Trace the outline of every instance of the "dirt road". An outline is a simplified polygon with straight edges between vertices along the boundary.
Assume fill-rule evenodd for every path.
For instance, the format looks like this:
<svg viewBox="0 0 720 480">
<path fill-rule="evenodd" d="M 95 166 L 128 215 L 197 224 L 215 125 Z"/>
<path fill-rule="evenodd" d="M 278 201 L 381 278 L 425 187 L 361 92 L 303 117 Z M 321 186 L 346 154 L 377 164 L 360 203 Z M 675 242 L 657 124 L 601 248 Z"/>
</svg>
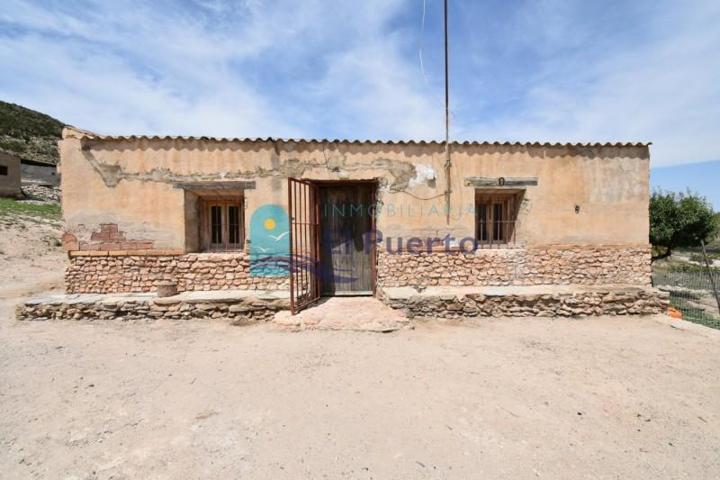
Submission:
<svg viewBox="0 0 720 480">
<path fill-rule="evenodd" d="M 59 281 L 63 256 L 56 254 L 25 270 L 20 259 L 0 274 L 0 478 L 136 479 L 319 478 L 393 479 L 544 478 L 562 479 L 671 478 L 711 479 L 720 478 L 720 332 L 680 321 L 671 324 L 666 318 L 522 319 L 490 319 L 466 325 L 428 324 L 387 334 L 334 331 L 289 332 L 270 325 L 232 327 L 220 322 L 14 322 L 11 307 L 23 293 Z"/>
<path fill-rule="evenodd" d="M 0 470 L 6 478 L 377 478 L 718 478 L 720 471 L 720 370 L 717 366 L 720 338 L 692 327 L 677 330 L 661 319 L 521 320 L 490 320 L 473 327 L 433 325 L 387 334 L 348 332 L 286 332 L 267 327 L 233 327 L 218 323 L 115 322 L 101 323 L 13 323 L 6 309 L 0 331 Z"/>
</svg>

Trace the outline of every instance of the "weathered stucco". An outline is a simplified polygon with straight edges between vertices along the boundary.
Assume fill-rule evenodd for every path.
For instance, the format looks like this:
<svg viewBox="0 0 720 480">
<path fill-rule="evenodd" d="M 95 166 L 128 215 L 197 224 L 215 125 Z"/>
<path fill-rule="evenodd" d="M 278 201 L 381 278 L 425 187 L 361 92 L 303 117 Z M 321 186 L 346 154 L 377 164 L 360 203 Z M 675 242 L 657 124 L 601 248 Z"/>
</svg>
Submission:
<svg viewBox="0 0 720 480">
<path fill-rule="evenodd" d="M 246 182 L 243 190 L 224 191 L 245 198 L 244 233 L 249 237 L 251 217 L 258 208 L 272 203 L 287 210 L 287 177 L 315 180 L 372 180 L 377 182 L 377 226 L 384 240 L 378 244 L 377 286 L 445 286 L 567 284 L 606 285 L 620 282 L 644 286 L 649 284 L 648 208 L 649 194 L 649 153 L 647 145 L 456 144 L 452 145 L 450 224 L 445 219 L 445 161 L 443 144 L 419 142 L 384 143 L 376 142 L 246 140 L 128 137 L 102 137 L 68 128 L 61 143 L 63 207 L 67 231 L 62 240 L 72 259 L 65 279 L 69 292 L 111 292 L 154 291 L 159 281 L 175 281 L 180 291 L 200 289 L 287 289 L 287 278 L 256 278 L 250 270 L 251 253 L 196 254 L 200 248 L 198 194 L 186 185 L 201 182 Z M 501 178 L 524 179 L 513 244 L 469 253 L 447 252 L 394 255 L 386 246 L 397 247 L 397 239 L 419 238 L 423 245 L 427 239 L 452 237 L 458 240 L 475 235 L 475 182 Z"/>
<path fill-rule="evenodd" d="M 247 180 L 255 182 L 256 188 L 245 191 L 246 224 L 255 208 L 270 203 L 287 206 L 287 176 L 311 179 L 379 179 L 378 198 L 382 206 L 376 224 L 385 237 L 446 236 L 461 238 L 474 235 L 474 187 L 465 185 L 466 177 L 537 177 L 538 185 L 527 186 L 517 220 L 517 243 L 522 246 L 566 244 L 646 245 L 648 241 L 649 154 L 647 145 L 616 146 L 459 144 L 452 144 L 451 203 L 451 224 L 446 226 L 443 194 L 445 186 L 443 145 L 436 143 L 363 143 L 312 141 L 254 141 L 199 139 L 95 137 L 67 128 L 60 146 L 62 162 L 63 208 L 68 230 L 81 242 L 102 224 L 117 224 L 129 240 L 153 242 L 154 248 L 189 252 L 198 250 L 194 195 L 176 186 L 181 182 Z"/>
</svg>

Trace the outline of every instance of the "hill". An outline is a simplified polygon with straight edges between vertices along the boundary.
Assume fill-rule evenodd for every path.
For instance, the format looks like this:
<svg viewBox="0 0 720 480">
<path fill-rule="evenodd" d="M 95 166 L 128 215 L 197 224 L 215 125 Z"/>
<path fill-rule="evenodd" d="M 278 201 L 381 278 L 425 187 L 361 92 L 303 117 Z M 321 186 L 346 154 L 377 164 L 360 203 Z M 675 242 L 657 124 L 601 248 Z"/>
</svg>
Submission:
<svg viewBox="0 0 720 480">
<path fill-rule="evenodd" d="M 61 138 L 63 123 L 49 116 L 18 105 L 0 101 L 0 149 L 13 153 L 25 159 L 54 164 L 59 163 L 59 155 L 56 142 Z"/>
</svg>

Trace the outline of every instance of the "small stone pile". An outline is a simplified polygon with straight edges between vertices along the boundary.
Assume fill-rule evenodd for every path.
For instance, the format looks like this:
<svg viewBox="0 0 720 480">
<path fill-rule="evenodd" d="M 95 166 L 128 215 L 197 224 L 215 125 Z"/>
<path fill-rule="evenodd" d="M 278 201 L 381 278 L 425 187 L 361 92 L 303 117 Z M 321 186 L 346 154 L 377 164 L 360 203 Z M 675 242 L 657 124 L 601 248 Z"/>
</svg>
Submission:
<svg viewBox="0 0 720 480">
<path fill-rule="evenodd" d="M 25 197 L 35 200 L 50 202 L 60 202 L 61 198 L 61 190 L 57 187 L 53 187 L 32 183 L 22 183 L 21 189 Z"/>
</svg>

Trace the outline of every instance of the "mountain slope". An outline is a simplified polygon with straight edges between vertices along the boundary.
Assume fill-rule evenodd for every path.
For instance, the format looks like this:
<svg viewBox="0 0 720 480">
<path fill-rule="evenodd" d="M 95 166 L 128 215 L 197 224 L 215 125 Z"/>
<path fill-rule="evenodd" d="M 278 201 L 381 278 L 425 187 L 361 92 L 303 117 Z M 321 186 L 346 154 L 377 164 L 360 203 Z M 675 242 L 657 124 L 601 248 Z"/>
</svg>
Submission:
<svg viewBox="0 0 720 480">
<path fill-rule="evenodd" d="M 46 163 L 57 164 L 59 160 L 59 156 L 57 148 L 57 142 L 61 137 L 63 123 L 47 115 L 13 104 L 0 101 L 0 149 L 16 154 L 22 158 Z"/>
</svg>

